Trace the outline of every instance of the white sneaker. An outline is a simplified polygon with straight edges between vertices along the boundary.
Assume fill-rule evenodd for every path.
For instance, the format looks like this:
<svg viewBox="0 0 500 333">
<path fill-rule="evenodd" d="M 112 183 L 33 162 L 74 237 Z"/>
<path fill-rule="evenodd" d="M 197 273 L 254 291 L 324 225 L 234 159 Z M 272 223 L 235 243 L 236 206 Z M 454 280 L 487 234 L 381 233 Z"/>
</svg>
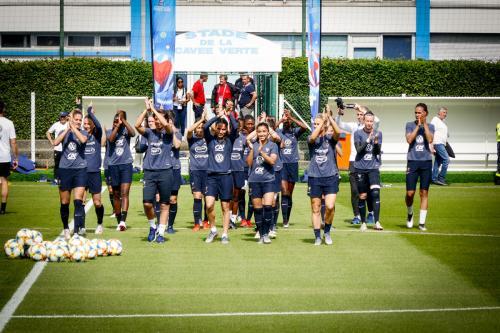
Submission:
<svg viewBox="0 0 500 333">
<path fill-rule="evenodd" d="M 263 243 L 266 244 L 271 244 L 271 240 L 268 235 L 264 235 L 263 238 Z"/>
<path fill-rule="evenodd" d="M 259 231 L 257 231 L 254 237 L 256 239 L 260 239 L 260 235 Z"/>
<path fill-rule="evenodd" d="M 375 223 L 374 230 L 382 231 L 383 229 L 383 228 L 379 221 L 378 221 Z"/>
<path fill-rule="evenodd" d="M 425 224 L 419 224 L 418 228 L 419 228 L 420 231 L 427 231 L 427 227 L 426 229 Z"/>
<path fill-rule="evenodd" d="M 406 224 L 408 229 L 409 227 L 409 229 L 413 228 L 413 214 L 407 216 L 411 218 L 407 219 Z"/>
<path fill-rule="evenodd" d="M 95 230 L 95 234 L 101 234 L 103 233 L 103 229 L 102 225 L 98 224 Z"/>
<path fill-rule="evenodd" d="M 71 234 L 69 229 L 64 229 L 63 234 L 64 232 L 64 238 L 67 242 L 71 237 Z"/>
<path fill-rule="evenodd" d="M 360 227 L 360 230 L 361 232 L 365 232 L 367 229 L 367 224 L 364 222 L 363 222 Z"/>
<path fill-rule="evenodd" d="M 113 213 L 108 217 L 113 218 L 117 217 L 116 216 L 115 213 Z"/>
<path fill-rule="evenodd" d="M 272 239 L 276 238 L 277 234 L 275 230 L 271 230 L 269 233 L 269 237 Z"/>
<path fill-rule="evenodd" d="M 324 240 L 326 245 L 332 245 L 333 243 L 330 233 L 325 233 L 324 236 Z"/>
<path fill-rule="evenodd" d="M 83 236 L 87 235 L 86 234 L 86 229 L 84 228 L 80 228 L 79 232 L 78 230 L 78 235 Z"/>
<path fill-rule="evenodd" d="M 315 239 L 315 241 L 314 245 L 317 246 L 321 245 L 322 241 L 323 240 L 319 237 Z"/>
<path fill-rule="evenodd" d="M 118 225 L 116 230 L 119 231 L 126 231 L 127 229 L 126 223 L 123 221 L 121 221 Z"/>
</svg>

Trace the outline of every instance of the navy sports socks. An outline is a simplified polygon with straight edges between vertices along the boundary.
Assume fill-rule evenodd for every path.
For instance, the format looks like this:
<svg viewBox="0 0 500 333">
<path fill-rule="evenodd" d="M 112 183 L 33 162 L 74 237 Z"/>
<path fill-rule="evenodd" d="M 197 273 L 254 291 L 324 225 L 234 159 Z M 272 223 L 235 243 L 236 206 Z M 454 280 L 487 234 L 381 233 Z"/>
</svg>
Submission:
<svg viewBox="0 0 500 333">
<path fill-rule="evenodd" d="M 315 238 L 321 238 L 321 229 L 314 229 L 314 232 Z"/>
<path fill-rule="evenodd" d="M 6 202 L 2 202 L 1 205 L 0 211 L 5 213 L 6 209 L 6 204 L 7 204 Z"/>
<path fill-rule="evenodd" d="M 283 221 L 284 224 L 288 223 L 288 216 L 289 204 L 290 196 L 286 195 L 283 195 L 281 201 L 281 209 Z"/>
<path fill-rule="evenodd" d="M 119 220 L 125 222 L 126 222 L 128 212 L 126 211 L 122 211 L 120 214 L 121 219 Z"/>
<path fill-rule="evenodd" d="M 292 196 L 289 196 L 288 208 L 287 213 L 287 221 L 291 220 L 290 219 L 290 217 L 291 213 L 293 204 L 293 200 Z"/>
<path fill-rule="evenodd" d="M 68 229 L 69 228 L 68 224 L 69 214 L 69 204 L 61 204 L 60 207 L 60 214 L 64 229 Z"/>
<path fill-rule="evenodd" d="M 247 220 L 251 220 L 254 213 L 253 203 L 252 202 L 251 198 L 249 198 L 248 205 Z"/>
<path fill-rule="evenodd" d="M 330 232 L 332 225 L 333 224 L 325 224 L 324 231 L 325 234 L 330 233 Z"/>
<path fill-rule="evenodd" d="M 365 205 L 366 200 L 362 199 L 359 199 L 358 202 L 358 206 L 361 218 L 361 222 L 365 223 L 366 221 L 366 203 Z"/>
<path fill-rule="evenodd" d="M 373 204 L 371 205 L 373 206 L 374 218 L 375 222 L 377 222 L 379 221 L 380 211 L 380 190 L 378 189 L 372 189 L 371 192 L 371 196 Z"/>
<path fill-rule="evenodd" d="M 278 194 L 275 205 L 273 208 L 273 218 L 272 223 L 273 229 L 277 224 L 277 222 L 279 214 L 280 208 L 280 203 L 279 196 Z"/>
<path fill-rule="evenodd" d="M 261 235 L 267 235 L 269 232 L 270 228 L 272 224 L 273 216 L 273 207 L 270 205 L 264 205 L 263 208 L 263 216 L 262 231 Z"/>
<path fill-rule="evenodd" d="M 197 224 L 201 224 L 202 208 L 202 199 L 196 199 L 195 197 L 193 204 L 193 209 L 194 223 Z"/>
<path fill-rule="evenodd" d="M 368 209 L 368 212 L 372 212 L 374 211 L 373 198 L 372 196 L 373 190 L 370 190 L 367 194 L 366 204 Z"/>
<path fill-rule="evenodd" d="M 262 234 L 261 235 L 263 234 L 262 228 L 263 222 L 263 208 L 256 208 L 254 209 L 255 217 L 255 224 L 258 232 Z"/>
<path fill-rule="evenodd" d="M 114 195 L 111 191 L 111 193 L 109 193 L 109 200 L 110 198 L 111 207 L 114 207 Z"/>
<path fill-rule="evenodd" d="M 242 220 L 245 219 L 245 210 L 246 204 L 245 195 L 245 191 L 243 190 L 241 190 L 239 194 L 238 209 L 238 214 L 241 218 Z"/>
<path fill-rule="evenodd" d="M 74 200 L 74 233 L 77 233 L 81 228 L 85 228 L 85 211 L 82 200 Z"/>
<path fill-rule="evenodd" d="M 102 205 L 99 207 L 95 206 L 95 210 L 97 217 L 97 222 L 98 224 L 102 224 L 103 222 L 104 210 L 104 206 Z"/>
<path fill-rule="evenodd" d="M 205 202 L 204 209 L 204 216 L 203 221 L 208 221 L 208 216 L 206 207 L 206 203 Z"/>
<path fill-rule="evenodd" d="M 172 227 L 174 224 L 177 213 L 177 203 L 172 203 L 174 204 L 170 204 L 169 213 L 168 223 L 168 227 Z"/>
</svg>

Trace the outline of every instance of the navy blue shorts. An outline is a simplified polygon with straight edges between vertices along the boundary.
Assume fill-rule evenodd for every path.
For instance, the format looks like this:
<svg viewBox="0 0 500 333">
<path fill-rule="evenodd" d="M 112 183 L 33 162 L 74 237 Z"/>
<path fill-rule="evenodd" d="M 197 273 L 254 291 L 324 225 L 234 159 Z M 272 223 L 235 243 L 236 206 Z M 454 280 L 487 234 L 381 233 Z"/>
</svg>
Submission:
<svg viewBox="0 0 500 333">
<path fill-rule="evenodd" d="M 261 198 L 267 193 L 274 193 L 275 191 L 275 186 L 274 182 L 250 182 L 249 185 L 249 194 L 251 198 Z"/>
<path fill-rule="evenodd" d="M 121 164 L 117 165 L 108 165 L 108 171 L 110 182 L 112 187 L 117 187 L 123 184 L 128 184 L 132 183 L 132 175 L 133 173 L 132 164 Z"/>
<path fill-rule="evenodd" d="M 207 177 L 207 171 L 205 170 L 194 170 L 190 171 L 190 177 L 191 191 L 194 192 L 199 192 L 204 193 L 205 189 L 206 189 Z"/>
<path fill-rule="evenodd" d="M 320 198 L 324 195 L 332 194 L 336 194 L 339 190 L 339 180 L 338 175 L 327 177 L 308 177 L 308 194 L 310 198 Z"/>
<path fill-rule="evenodd" d="M 221 174 L 211 173 L 213 174 L 208 174 L 207 179 L 207 184 L 205 192 L 205 196 L 210 196 L 215 197 L 216 200 L 220 199 L 222 201 L 230 201 L 232 197 L 232 187 L 233 187 L 231 174 Z"/>
<path fill-rule="evenodd" d="M 378 185 L 379 188 L 380 186 L 380 172 L 377 168 L 372 170 L 356 170 L 355 172 L 356 182 L 359 194 L 360 193 L 368 193 L 370 190 L 371 186 Z"/>
<path fill-rule="evenodd" d="M 87 187 L 87 173 L 86 168 L 74 169 L 66 169 L 58 168 L 58 175 L 60 184 L 59 185 L 59 189 L 63 191 L 70 191 L 75 188 L 80 187 Z"/>
<path fill-rule="evenodd" d="M 109 170 L 107 168 L 105 169 L 104 170 L 104 176 L 105 182 L 107 186 L 111 186 L 111 179 L 109 174 Z"/>
<path fill-rule="evenodd" d="M 240 189 L 244 187 L 245 183 L 245 172 L 243 171 L 232 171 L 233 187 L 236 188 Z"/>
<path fill-rule="evenodd" d="M 292 183 L 295 183 L 299 181 L 299 171 L 298 162 L 294 163 L 283 163 L 283 169 L 281 170 L 282 176 L 282 180 Z"/>
<path fill-rule="evenodd" d="M 179 193 L 178 192 L 182 183 L 182 180 L 181 169 L 173 169 L 172 172 L 173 177 L 172 182 L 172 191 Z"/>
<path fill-rule="evenodd" d="M 275 179 L 273 183 L 274 185 L 274 192 L 279 193 L 277 192 L 281 192 L 281 185 L 282 175 L 283 169 L 279 171 L 275 171 L 274 175 L 275 177 Z"/>
<path fill-rule="evenodd" d="M 88 191 L 92 194 L 96 194 L 101 192 L 102 181 L 101 177 L 101 173 L 99 171 L 97 172 L 87 172 L 87 187 Z"/>
<path fill-rule="evenodd" d="M 420 177 L 420 190 L 428 190 L 429 188 L 432 177 L 432 160 L 424 161 L 414 161 L 412 160 L 407 162 L 406 181 L 406 191 L 415 191 L 418 180 Z"/>
<path fill-rule="evenodd" d="M 171 168 L 164 170 L 144 170 L 143 199 L 143 203 L 154 203 L 156 200 L 156 193 L 159 193 L 160 199 L 160 203 L 169 203 L 172 187 L 173 179 L 173 173 Z"/>
</svg>

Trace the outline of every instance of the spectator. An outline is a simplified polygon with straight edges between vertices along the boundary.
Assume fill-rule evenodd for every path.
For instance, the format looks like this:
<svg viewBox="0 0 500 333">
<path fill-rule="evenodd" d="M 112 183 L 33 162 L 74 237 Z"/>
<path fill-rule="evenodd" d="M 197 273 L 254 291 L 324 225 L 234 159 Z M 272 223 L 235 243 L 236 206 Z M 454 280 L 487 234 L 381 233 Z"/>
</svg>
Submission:
<svg viewBox="0 0 500 333">
<path fill-rule="evenodd" d="M 192 88 L 192 93 L 193 109 L 195 116 L 196 121 L 200 119 L 203 113 L 204 108 L 206 101 L 203 83 L 208 80 L 208 76 L 205 72 L 200 75 L 200 79 L 195 82 Z"/>
<path fill-rule="evenodd" d="M 432 119 L 431 124 L 434 125 L 435 130 L 433 142 L 433 153 L 435 157 L 432 174 L 432 183 L 438 185 L 444 186 L 447 185 L 446 180 L 446 175 L 450 159 L 448 154 L 446 150 L 446 145 L 449 134 L 448 133 L 448 128 L 445 122 L 444 122 L 447 116 L 448 111 L 446 107 L 441 107 L 438 112 L 437 116 Z"/>
<path fill-rule="evenodd" d="M 255 110 L 255 102 L 257 98 L 257 93 L 256 93 L 254 85 L 252 84 L 248 75 L 244 75 L 242 78 L 243 87 L 240 90 L 240 94 L 238 102 L 240 109 L 240 114 L 243 119 L 246 115 L 253 114 Z"/>
<path fill-rule="evenodd" d="M 18 160 L 18 152 L 15 129 L 13 123 L 5 117 L 6 106 L 4 102 L 0 100 L 0 170 L 1 192 L 2 195 L 1 200 L 0 214 L 5 215 L 9 189 L 8 180 L 11 167 L 14 169 L 17 168 Z"/>
<path fill-rule="evenodd" d="M 219 76 L 220 82 L 214 86 L 213 91 L 212 89 L 211 106 L 212 109 L 215 113 L 215 108 L 221 105 L 226 108 L 226 102 L 234 100 L 234 96 L 237 88 L 232 84 L 227 81 L 227 75 L 223 74 Z"/>
<path fill-rule="evenodd" d="M 186 126 L 186 116 L 187 104 L 189 100 L 188 94 L 182 78 L 178 77 L 176 81 L 176 85 L 174 88 L 174 98 L 173 96 L 174 113 L 176 121 L 175 126 L 176 128 L 180 129 L 180 132 L 183 136 Z"/>
<path fill-rule="evenodd" d="M 46 133 L 46 136 L 48 140 L 53 147 L 54 153 L 53 152 L 54 160 L 54 183 L 57 184 L 59 177 L 58 173 L 59 165 L 62 154 L 62 143 L 57 144 L 59 145 L 54 145 L 54 140 L 62 133 L 67 129 L 68 125 L 68 112 L 61 112 L 59 116 L 59 121 L 55 122 L 48 130 Z M 51 135 L 54 134 L 54 137 Z"/>
</svg>

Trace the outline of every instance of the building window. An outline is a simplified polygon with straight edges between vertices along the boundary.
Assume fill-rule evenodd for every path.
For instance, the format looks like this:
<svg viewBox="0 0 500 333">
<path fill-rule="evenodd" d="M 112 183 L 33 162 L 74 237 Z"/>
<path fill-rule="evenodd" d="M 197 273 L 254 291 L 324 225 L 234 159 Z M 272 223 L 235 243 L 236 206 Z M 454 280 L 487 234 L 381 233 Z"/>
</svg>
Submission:
<svg viewBox="0 0 500 333">
<path fill-rule="evenodd" d="M 78 46 L 91 47 L 95 45 L 95 40 L 94 36 L 75 35 L 71 35 L 69 36 L 68 37 L 68 46 Z"/>
<path fill-rule="evenodd" d="M 60 40 L 59 36 L 37 36 L 36 39 L 37 46 L 45 46 L 49 47 L 54 46 L 59 46 L 59 42 Z"/>
<path fill-rule="evenodd" d="M 340 34 L 339 36 L 323 35 L 321 39 L 321 57 L 340 58 L 347 58 L 347 35 L 341 36 Z"/>
<path fill-rule="evenodd" d="M 100 39 L 100 46 L 109 47 L 113 47 L 126 46 L 126 37 L 124 36 L 101 36 Z"/>
<path fill-rule="evenodd" d="M 376 48 L 371 48 L 355 47 L 354 50 L 353 58 L 356 59 L 375 59 L 376 57 Z"/>
<path fill-rule="evenodd" d="M 24 34 L 2 34 L 1 39 L 1 46 L 7 48 L 25 48 L 30 47 L 30 35 Z"/>
<path fill-rule="evenodd" d="M 411 59 L 412 57 L 411 55 L 412 51 L 411 47 L 412 43 L 412 39 L 411 36 L 383 36 L 383 59 Z"/>
</svg>

